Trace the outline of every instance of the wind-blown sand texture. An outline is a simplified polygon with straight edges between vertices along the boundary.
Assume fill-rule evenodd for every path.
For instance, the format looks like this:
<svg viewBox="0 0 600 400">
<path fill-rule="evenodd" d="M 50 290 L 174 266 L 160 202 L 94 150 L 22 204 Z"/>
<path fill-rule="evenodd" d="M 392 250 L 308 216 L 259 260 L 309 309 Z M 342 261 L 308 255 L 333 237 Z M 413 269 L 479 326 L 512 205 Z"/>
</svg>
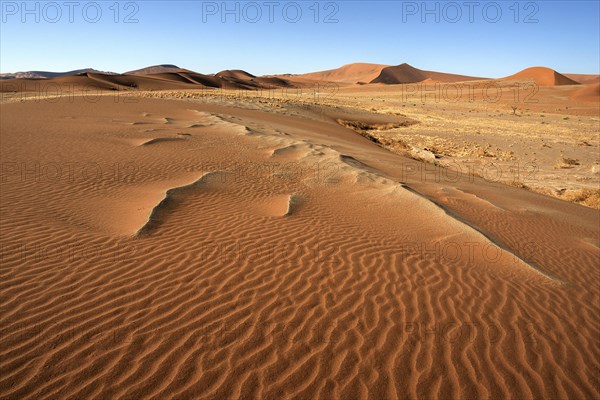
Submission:
<svg viewBox="0 0 600 400">
<path fill-rule="evenodd" d="M 237 398 L 273 399 L 520 398 L 598 398 L 600 358 L 599 249 L 600 219 L 597 210 L 460 173 L 452 179 L 423 179 L 423 174 L 445 174 L 445 169 L 401 156 L 338 122 L 360 126 L 412 127 L 416 120 L 406 116 L 306 104 L 243 102 L 216 98 L 191 101 L 103 96 L 92 103 L 77 95 L 50 101 L 23 101 L 1 105 L 2 175 L 0 201 L 2 264 L 0 271 L 0 397 L 5 399 L 108 398 L 206 399 Z M 243 78 L 235 71 L 224 75 L 229 79 Z"/>
</svg>

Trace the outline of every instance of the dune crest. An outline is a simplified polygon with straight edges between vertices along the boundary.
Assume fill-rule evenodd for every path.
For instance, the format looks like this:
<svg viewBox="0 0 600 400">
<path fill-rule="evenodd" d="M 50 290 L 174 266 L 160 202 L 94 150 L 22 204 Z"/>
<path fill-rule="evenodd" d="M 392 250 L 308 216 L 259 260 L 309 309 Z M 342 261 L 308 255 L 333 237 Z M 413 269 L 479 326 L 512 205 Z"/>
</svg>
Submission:
<svg viewBox="0 0 600 400">
<path fill-rule="evenodd" d="M 392 66 L 383 68 L 378 76 L 369 83 L 396 84 L 410 84 L 414 83 L 438 81 L 441 82 L 455 82 L 484 79 L 469 76 L 445 73 L 421 70 L 414 67 L 406 63 L 404 63 L 397 66 Z"/>
<path fill-rule="evenodd" d="M 179 197 L 194 190 L 202 188 L 209 184 L 209 181 L 219 179 L 223 171 L 213 171 L 202 174 L 199 178 L 188 184 L 168 189 L 159 203 L 154 206 L 151 211 L 146 222 L 136 231 L 136 236 L 147 236 L 162 223 L 162 219 L 165 218 L 168 212 L 173 209 L 175 203 Z"/>
<path fill-rule="evenodd" d="M 383 69 L 389 66 L 381 64 L 359 63 L 351 63 L 335 69 L 328 70 L 296 75 L 294 75 L 294 78 L 301 78 L 311 80 L 346 83 L 369 82 L 379 75 L 382 69 Z"/>
<path fill-rule="evenodd" d="M 579 84 L 579 83 L 561 74 L 556 71 L 546 67 L 529 67 L 513 75 L 503 78 L 505 80 L 527 80 L 532 81 L 538 85 L 543 86 L 575 85 Z"/>
</svg>

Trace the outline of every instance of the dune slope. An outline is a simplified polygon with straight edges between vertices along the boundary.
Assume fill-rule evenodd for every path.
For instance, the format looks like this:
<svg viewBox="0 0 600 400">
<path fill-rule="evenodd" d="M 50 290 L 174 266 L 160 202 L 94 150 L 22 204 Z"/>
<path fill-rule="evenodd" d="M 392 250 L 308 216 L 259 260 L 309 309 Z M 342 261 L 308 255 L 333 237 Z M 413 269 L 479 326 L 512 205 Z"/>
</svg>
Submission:
<svg viewBox="0 0 600 400">
<path fill-rule="evenodd" d="M 531 67 L 503 79 L 508 80 L 528 80 L 532 81 L 538 85 L 543 86 L 574 85 L 580 84 L 579 83 L 556 71 L 545 67 Z"/>
<path fill-rule="evenodd" d="M 400 65 L 383 68 L 378 76 L 369 83 L 398 84 L 406 84 L 422 82 L 429 80 L 444 82 L 453 82 L 473 80 L 481 78 L 439 72 L 420 70 L 408 64 L 404 63 Z"/>
<path fill-rule="evenodd" d="M 345 83 L 370 82 L 381 73 L 381 70 L 387 67 L 388 65 L 364 63 L 351 63 L 335 69 L 315 72 L 305 74 L 295 75 L 294 78 L 299 78 L 318 81 L 336 82 Z"/>
</svg>

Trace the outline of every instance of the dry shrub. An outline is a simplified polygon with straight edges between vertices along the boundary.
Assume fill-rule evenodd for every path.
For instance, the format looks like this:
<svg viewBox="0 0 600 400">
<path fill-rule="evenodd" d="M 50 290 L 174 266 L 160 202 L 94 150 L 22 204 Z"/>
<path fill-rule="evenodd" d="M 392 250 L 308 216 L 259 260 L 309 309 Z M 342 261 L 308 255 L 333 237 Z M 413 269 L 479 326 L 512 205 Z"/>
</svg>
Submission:
<svg viewBox="0 0 600 400">
<path fill-rule="evenodd" d="M 578 203 L 596 209 L 600 209 L 600 189 L 575 189 L 573 190 L 567 190 L 562 194 L 561 198 L 566 201 Z"/>
<path fill-rule="evenodd" d="M 570 169 L 574 167 L 575 166 L 580 165 L 579 160 L 564 157 L 560 157 L 562 158 L 555 164 L 555 168 L 560 169 Z"/>
</svg>

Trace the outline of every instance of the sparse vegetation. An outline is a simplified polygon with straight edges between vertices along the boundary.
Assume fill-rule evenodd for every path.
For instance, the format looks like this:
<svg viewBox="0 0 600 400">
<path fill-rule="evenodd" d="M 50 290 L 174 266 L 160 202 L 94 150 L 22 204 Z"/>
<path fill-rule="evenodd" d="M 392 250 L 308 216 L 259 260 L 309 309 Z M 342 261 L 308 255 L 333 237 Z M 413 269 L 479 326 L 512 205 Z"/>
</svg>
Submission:
<svg viewBox="0 0 600 400">
<path fill-rule="evenodd" d="M 555 164 L 555 168 L 560 169 L 570 169 L 575 167 L 573 166 L 577 166 L 580 165 L 579 160 L 564 157 L 560 157 L 562 158 Z"/>
<path fill-rule="evenodd" d="M 571 202 L 573 202 L 597 209 L 600 209 L 600 189 L 579 189 L 577 190 L 565 190 L 560 197 L 564 200 Z"/>
</svg>

